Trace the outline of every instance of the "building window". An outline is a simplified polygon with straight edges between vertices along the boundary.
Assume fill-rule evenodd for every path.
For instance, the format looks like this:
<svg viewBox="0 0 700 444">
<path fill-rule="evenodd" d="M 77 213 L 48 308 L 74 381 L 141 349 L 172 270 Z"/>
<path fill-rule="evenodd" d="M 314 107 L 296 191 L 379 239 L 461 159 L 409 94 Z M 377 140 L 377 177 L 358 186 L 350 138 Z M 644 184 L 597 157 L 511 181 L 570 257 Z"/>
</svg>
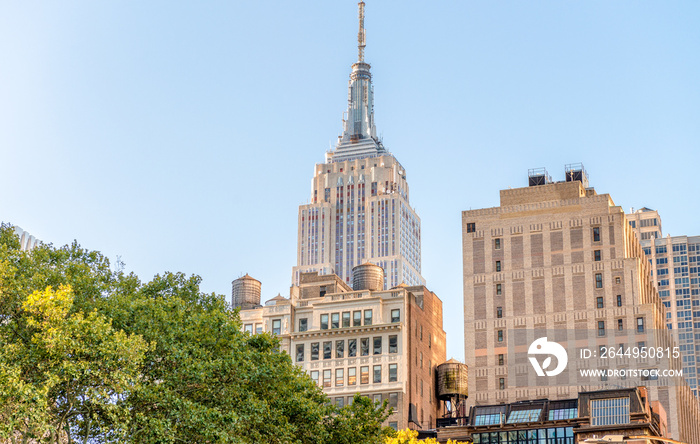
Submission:
<svg viewBox="0 0 700 444">
<path fill-rule="evenodd" d="M 498 357 L 498 364 L 499 366 L 503 366 L 504 364 L 504 354 L 499 354 Z"/>
<path fill-rule="evenodd" d="M 311 377 L 314 382 L 318 385 L 319 381 L 319 371 L 311 371 Z"/>
<path fill-rule="evenodd" d="M 475 232 L 475 223 L 467 223 L 466 225 L 467 233 L 471 233 Z"/>
<path fill-rule="evenodd" d="M 361 366 L 360 369 L 360 374 L 361 372 L 360 379 L 360 383 L 363 384 L 368 384 L 369 382 L 369 366 Z"/>
<path fill-rule="evenodd" d="M 622 283 L 621 282 L 621 278 L 620 277 L 616 277 L 615 279 L 615 283 L 618 284 Z"/>
<path fill-rule="evenodd" d="M 336 358 L 344 358 L 344 349 L 345 341 L 343 340 L 337 340 L 336 343 Z"/>
<path fill-rule="evenodd" d="M 349 312 L 343 312 L 342 315 L 342 327 L 350 327 L 351 315 L 351 313 Z"/>
<path fill-rule="evenodd" d="M 327 292 L 326 286 L 321 286 L 319 290 L 319 297 L 324 297 Z"/>
<path fill-rule="evenodd" d="M 361 338 L 361 356 L 368 356 L 369 354 L 369 338 Z"/>
<path fill-rule="evenodd" d="M 373 340 L 373 353 L 374 355 L 378 355 L 382 354 L 382 338 L 381 336 L 379 337 L 374 337 Z"/>
<path fill-rule="evenodd" d="M 503 342 L 503 330 L 498 330 L 497 333 L 497 341 L 499 342 Z"/>
<path fill-rule="evenodd" d="M 319 343 L 317 342 L 313 343 L 311 343 L 311 360 L 314 361 L 319 359 Z"/>
<path fill-rule="evenodd" d="M 591 425 L 596 426 L 603 426 L 624 424 L 628 424 L 630 420 L 629 398 L 612 398 L 608 399 L 597 399 L 591 400 Z"/>
<path fill-rule="evenodd" d="M 617 306 L 620 307 L 622 306 L 622 295 L 617 295 L 616 299 L 617 301 Z"/>
<path fill-rule="evenodd" d="M 355 367 L 352 367 L 348 368 L 348 385 L 356 385 L 357 381 L 356 374 L 356 369 Z"/>
<path fill-rule="evenodd" d="M 335 400 L 335 404 L 337 408 L 343 408 L 344 404 L 344 398 L 342 397 L 336 397 Z"/>
<path fill-rule="evenodd" d="M 396 432 L 398 429 L 398 422 L 394 421 L 390 421 L 392 422 L 389 422 L 389 427 L 395 430 Z"/>
<path fill-rule="evenodd" d="M 644 332 L 645 329 L 644 324 L 644 318 L 642 317 L 638 317 L 637 319 L 636 317 L 637 325 L 637 332 L 640 333 Z"/>
<path fill-rule="evenodd" d="M 594 250 L 594 261 L 601 261 L 601 250 Z"/>
<path fill-rule="evenodd" d="M 340 315 L 339 313 L 332 313 L 331 316 L 331 327 L 332 329 L 336 329 L 340 327 L 339 319 Z"/>
<path fill-rule="evenodd" d="M 504 390 L 505 388 L 505 378 L 499 378 L 499 390 Z"/>
<path fill-rule="evenodd" d="M 374 365 L 373 368 L 373 383 L 381 383 L 381 365 Z"/>
<path fill-rule="evenodd" d="M 356 357 L 357 340 L 355 339 L 349 339 L 348 342 L 348 357 Z"/>
<path fill-rule="evenodd" d="M 495 268 L 496 272 L 501 272 L 501 262 L 500 260 L 495 262 Z"/>
<path fill-rule="evenodd" d="M 422 368 L 423 366 L 423 355 L 422 351 L 420 352 L 419 353 L 419 367 Z"/>
<path fill-rule="evenodd" d="M 618 319 L 617 322 L 617 326 L 619 331 L 623 330 L 623 319 Z"/>
<path fill-rule="evenodd" d="M 500 284 L 496 284 L 496 295 L 501 295 L 502 293 L 502 284 L 498 283 Z"/>
<path fill-rule="evenodd" d="M 328 314 L 321 314 L 320 319 L 320 328 L 323 330 L 328 329 L 329 326 L 328 321 Z"/>
<path fill-rule="evenodd" d="M 501 306 L 497 307 L 496 314 L 497 318 L 502 318 L 503 316 L 503 310 Z"/>
<path fill-rule="evenodd" d="M 332 373 L 330 369 L 328 369 L 323 371 L 323 386 L 324 388 L 329 387 L 331 387 L 331 383 Z"/>
<path fill-rule="evenodd" d="M 354 311 L 353 314 L 353 326 L 361 326 L 361 311 Z"/>
<path fill-rule="evenodd" d="M 398 353 L 398 345 L 397 347 L 398 340 L 398 336 L 396 335 L 390 335 L 389 338 L 389 348 L 388 353 L 393 354 Z"/>
<path fill-rule="evenodd" d="M 303 362 L 304 360 L 304 354 L 305 348 L 304 344 L 297 344 L 296 347 L 296 361 L 299 362 Z"/>
<path fill-rule="evenodd" d="M 394 392 L 395 393 L 389 393 L 389 407 L 395 409 L 398 407 L 398 393 Z"/>
<path fill-rule="evenodd" d="M 323 358 L 324 360 L 331 359 L 332 357 L 332 341 L 325 341 L 323 344 Z"/>
<path fill-rule="evenodd" d="M 602 297 L 598 297 L 596 298 L 597 302 L 597 308 L 600 309 L 604 308 L 604 298 Z"/>
<path fill-rule="evenodd" d="M 592 231 L 593 233 L 593 241 L 596 242 L 600 242 L 601 238 L 600 237 L 600 227 L 593 227 Z"/>
<path fill-rule="evenodd" d="M 371 325 L 372 325 L 372 310 L 364 310 L 364 325 L 368 326 Z"/>
<path fill-rule="evenodd" d="M 281 333 L 281 320 L 277 319 L 272 321 L 272 333 L 276 335 L 280 335 Z"/>
<path fill-rule="evenodd" d="M 335 371 L 335 375 L 336 379 L 335 384 L 336 387 L 342 387 L 344 384 L 344 369 L 342 368 L 337 368 Z"/>
<path fill-rule="evenodd" d="M 595 276 L 595 288 L 599 289 L 602 288 L 603 288 L 603 284 L 602 275 L 601 273 L 596 273 Z"/>
<path fill-rule="evenodd" d="M 396 323 L 400 322 L 400 309 L 392 309 L 391 312 L 391 323 Z"/>
<path fill-rule="evenodd" d="M 300 318 L 298 324 L 298 331 L 300 332 L 304 332 L 308 330 L 308 319 L 306 318 Z"/>
<path fill-rule="evenodd" d="M 263 328 L 262 324 L 259 323 L 255 325 L 255 332 L 256 334 L 260 334 L 263 333 Z"/>
<path fill-rule="evenodd" d="M 494 239 L 494 249 L 499 250 L 501 249 L 501 238 L 498 238 Z"/>
<path fill-rule="evenodd" d="M 397 380 L 397 364 L 389 364 L 389 382 L 396 382 Z"/>
<path fill-rule="evenodd" d="M 598 336 L 605 336 L 605 321 L 598 321 Z"/>
<path fill-rule="evenodd" d="M 252 335 L 253 329 L 253 324 L 245 324 L 244 327 L 244 332 L 251 333 Z"/>
</svg>

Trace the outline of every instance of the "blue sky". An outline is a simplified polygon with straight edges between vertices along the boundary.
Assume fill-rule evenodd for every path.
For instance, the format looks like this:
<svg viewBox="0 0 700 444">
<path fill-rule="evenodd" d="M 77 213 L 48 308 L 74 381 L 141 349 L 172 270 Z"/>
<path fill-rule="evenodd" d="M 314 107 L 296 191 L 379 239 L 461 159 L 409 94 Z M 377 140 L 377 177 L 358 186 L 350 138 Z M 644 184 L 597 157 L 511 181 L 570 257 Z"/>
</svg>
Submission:
<svg viewBox="0 0 700 444">
<path fill-rule="evenodd" d="M 0 220 L 16 223 L 44 241 L 60 245 L 76 239 L 84 246 L 122 260 L 145 281 L 163 270 L 200 274 L 204 290 L 230 294 L 230 281 L 247 272 L 263 282 L 263 299 L 287 293 L 296 256 L 297 207 L 308 200 L 313 168 L 340 132 L 350 66 L 356 59 L 357 6 L 354 1 L 260 2 L 87 2 L 0 2 Z M 607 193 L 626 210 L 646 206 L 660 210 L 665 235 L 700 235 L 697 180 L 692 166 L 700 161 L 700 3 L 688 1 L 472 1 L 434 2 L 367 1 L 367 61 L 372 64 L 377 126 L 386 146 L 406 168 L 412 203 L 422 218 L 423 276 L 444 302 L 449 357 L 463 358 L 461 210 L 497 206 L 499 189 L 526 186 L 527 168 L 546 167 L 555 180 L 562 180 L 565 163 L 583 162 L 598 193 Z"/>
</svg>

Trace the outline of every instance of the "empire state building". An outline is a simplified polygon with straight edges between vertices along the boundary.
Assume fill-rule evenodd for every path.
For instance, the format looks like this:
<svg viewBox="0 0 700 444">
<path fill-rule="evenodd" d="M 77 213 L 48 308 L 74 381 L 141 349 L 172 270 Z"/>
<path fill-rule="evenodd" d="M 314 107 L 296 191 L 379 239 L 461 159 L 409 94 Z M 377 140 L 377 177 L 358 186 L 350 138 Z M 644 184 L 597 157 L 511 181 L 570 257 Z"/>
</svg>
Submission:
<svg viewBox="0 0 700 444">
<path fill-rule="evenodd" d="M 321 274 L 337 274 L 347 283 L 351 282 L 353 267 L 368 262 L 381 266 L 386 274 L 385 288 L 391 288 L 402 283 L 410 286 L 426 284 L 421 274 L 421 248 L 420 219 L 409 203 L 409 190 L 405 169 L 385 147 L 377 135 L 374 117 L 373 88 L 369 64 L 364 61 L 365 36 L 364 21 L 364 2 L 359 2 L 358 60 L 352 67 L 349 84 L 348 107 L 343 119 L 343 130 L 334 149 L 326 153 L 325 162 L 315 166 L 310 203 L 299 206 L 297 264 L 293 270 L 293 281 L 298 284 L 300 272 L 317 271 Z"/>
</svg>

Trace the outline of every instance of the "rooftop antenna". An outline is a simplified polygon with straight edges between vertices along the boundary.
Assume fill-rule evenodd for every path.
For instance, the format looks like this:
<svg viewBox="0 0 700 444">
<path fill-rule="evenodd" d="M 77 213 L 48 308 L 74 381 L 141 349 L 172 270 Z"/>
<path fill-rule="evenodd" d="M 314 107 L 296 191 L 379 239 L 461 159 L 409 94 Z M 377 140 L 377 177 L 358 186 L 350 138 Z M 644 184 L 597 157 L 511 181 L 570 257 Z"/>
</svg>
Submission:
<svg viewBox="0 0 700 444">
<path fill-rule="evenodd" d="M 359 21 L 358 44 L 358 61 L 362 63 L 364 60 L 364 51 L 366 44 L 366 38 L 364 26 L 364 10 L 365 4 L 363 0 L 358 3 L 359 11 Z"/>
</svg>

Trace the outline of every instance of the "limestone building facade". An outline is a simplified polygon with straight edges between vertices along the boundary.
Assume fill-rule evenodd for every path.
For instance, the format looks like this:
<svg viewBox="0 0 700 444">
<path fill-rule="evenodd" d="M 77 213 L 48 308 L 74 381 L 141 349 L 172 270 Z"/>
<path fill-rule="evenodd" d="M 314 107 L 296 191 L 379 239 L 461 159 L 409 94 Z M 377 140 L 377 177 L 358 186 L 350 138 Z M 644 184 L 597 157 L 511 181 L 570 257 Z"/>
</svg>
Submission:
<svg viewBox="0 0 700 444">
<path fill-rule="evenodd" d="M 550 380 L 545 383 L 535 378 L 524 384 L 516 382 L 519 376 L 508 361 L 513 358 L 512 343 L 534 331 L 580 331 L 576 338 L 591 334 L 599 346 L 620 341 L 617 332 L 650 333 L 654 338 L 633 344 L 641 347 L 676 346 L 665 328 L 666 311 L 651 279 L 650 265 L 622 209 L 614 204 L 609 195 L 597 193 L 580 179 L 586 174 L 569 175 L 567 170 L 567 181 L 555 183 L 548 179 L 530 181 L 530 187 L 500 190 L 500 207 L 466 211 L 462 212 L 465 340 L 465 362 L 469 365 L 470 405 L 483 405 L 545 398 L 554 400 L 574 398 L 582 387 Z M 700 413 L 689 386 L 675 379 L 662 381 L 649 388 L 651 399 L 660 401 L 669 415 L 669 433 L 686 442 L 700 443 Z M 570 358 L 580 352 L 581 341 L 568 339 L 562 343 Z M 611 388 L 603 376 L 588 383 L 587 390 Z M 665 366 L 676 370 L 680 368 L 680 358 L 674 356 L 666 359 Z M 593 368 L 609 366 L 610 362 L 597 357 L 586 364 Z M 627 381 L 617 381 L 617 385 L 626 385 Z"/>
</svg>

